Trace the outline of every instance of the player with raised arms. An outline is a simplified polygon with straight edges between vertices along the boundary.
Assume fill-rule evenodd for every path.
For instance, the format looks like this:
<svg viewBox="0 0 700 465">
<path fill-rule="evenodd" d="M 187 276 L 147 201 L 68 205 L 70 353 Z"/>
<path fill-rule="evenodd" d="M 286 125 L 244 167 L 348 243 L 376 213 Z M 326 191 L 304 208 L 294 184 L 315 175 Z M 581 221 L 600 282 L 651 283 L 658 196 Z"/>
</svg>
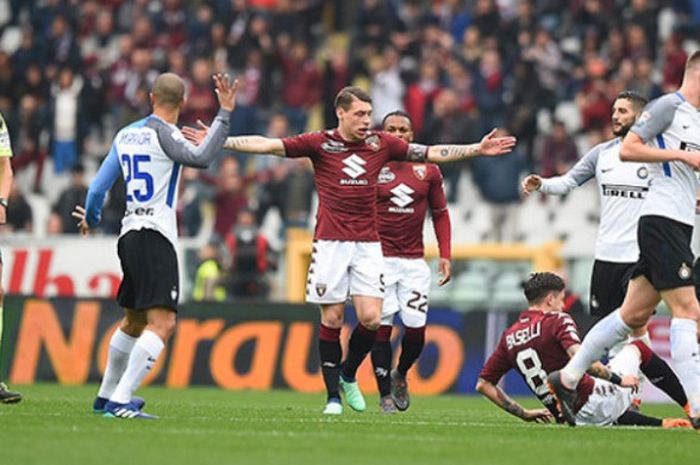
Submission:
<svg viewBox="0 0 700 465">
<path fill-rule="evenodd" d="M 451 279 L 451 228 L 441 172 L 436 165 L 390 161 L 381 169 L 378 179 L 378 227 L 384 258 L 384 278 L 385 290 L 380 327 L 371 354 L 371 358 L 380 393 L 380 409 L 386 414 L 406 410 L 410 404 L 407 379 L 407 372 L 419 357 L 424 346 L 431 276 L 430 268 L 424 260 L 423 225 L 429 208 L 439 249 L 438 271 L 441 276 L 437 285 L 445 285 Z M 401 110 L 386 114 L 382 122 L 382 130 L 412 144 L 414 135 L 410 116 Z M 393 322 L 395 314 L 399 314 L 405 328 L 401 343 L 401 353 L 396 368 L 392 370 L 393 353 L 390 341 Z"/>
<path fill-rule="evenodd" d="M 382 167 L 392 160 L 418 162 L 453 162 L 480 155 L 498 155 L 510 152 L 517 141 L 512 137 L 495 137 L 495 130 L 488 134 L 478 143 L 466 145 L 445 145 L 427 146 L 408 143 L 384 132 L 371 130 L 372 101 L 368 93 L 358 87 L 345 87 L 337 94 L 334 104 L 339 122 L 338 128 L 286 138 L 269 138 L 257 135 L 229 137 L 224 147 L 243 153 L 269 154 L 291 158 L 309 157 L 314 165 L 315 180 L 319 198 L 319 205 L 310 266 L 308 272 L 306 301 L 321 305 L 319 341 L 320 361 L 327 394 L 326 414 L 341 414 L 342 408 L 339 392 L 342 387 L 348 406 L 357 411 L 365 411 L 366 404 L 355 378 L 357 369 L 373 346 L 380 323 L 384 292 L 382 251 L 377 228 L 377 178 Z M 341 367 L 340 331 L 344 320 L 345 303 L 348 297 L 352 299 L 359 322 L 350 336 L 347 356 Z M 207 131 L 202 122 L 203 130 L 183 127 L 183 134 L 196 142 Z"/>
<path fill-rule="evenodd" d="M 206 169 L 220 152 L 229 130 L 230 113 L 234 108 L 237 83 L 229 84 L 228 76 L 214 75 L 214 80 L 220 108 L 207 138 L 196 148 L 182 136 L 176 124 L 185 101 L 185 83 L 178 75 L 164 72 L 155 79 L 150 96 L 154 111 L 150 115 L 121 129 L 116 135 L 110 151 L 89 188 L 85 208 L 77 206 L 73 215 L 80 220 L 79 227 L 84 234 L 99 223 L 105 195 L 119 176 L 123 176 L 126 190 L 126 207 L 117 248 L 123 274 L 117 297 L 125 315 L 110 341 L 106 369 L 93 407 L 94 411 L 110 417 L 148 419 L 157 418 L 142 411 L 144 400 L 132 396 L 156 361 L 176 327 L 177 304 L 180 291 L 176 250 L 178 237 L 176 217 L 179 178 L 182 165 Z"/>
</svg>

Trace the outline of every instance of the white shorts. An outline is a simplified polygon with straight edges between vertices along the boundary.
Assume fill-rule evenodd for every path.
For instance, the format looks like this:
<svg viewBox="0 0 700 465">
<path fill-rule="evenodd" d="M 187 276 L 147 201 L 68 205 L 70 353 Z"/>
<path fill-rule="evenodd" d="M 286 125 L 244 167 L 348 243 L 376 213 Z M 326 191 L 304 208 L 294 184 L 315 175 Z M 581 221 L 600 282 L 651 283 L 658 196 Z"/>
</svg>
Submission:
<svg viewBox="0 0 700 465">
<path fill-rule="evenodd" d="M 633 393 L 629 388 L 622 388 L 604 380 L 594 378 L 595 384 L 594 390 L 586 403 L 576 415 L 576 425 L 593 425 L 600 426 L 612 424 L 623 414 L 628 410 L 632 403 Z M 622 376 L 629 375 L 639 376 L 640 356 L 637 348 L 628 344 L 611 359 L 608 366 L 612 371 Z"/>
<path fill-rule="evenodd" d="M 626 388 L 622 388 L 602 379 L 594 378 L 595 384 L 593 392 L 586 403 L 579 411 L 576 415 L 576 425 L 582 425 L 603 426 L 612 424 L 630 408 L 632 397 L 631 389 Z"/>
<path fill-rule="evenodd" d="M 394 314 L 400 313 L 401 320 L 406 327 L 416 328 L 426 326 L 429 293 L 431 282 L 431 271 L 424 259 L 412 259 L 393 257 L 385 257 L 384 262 L 384 282 L 386 286 L 381 321 L 381 325 L 393 325 Z"/>
<path fill-rule="evenodd" d="M 307 281 L 306 301 L 310 303 L 323 304 L 343 303 L 351 296 L 356 295 L 383 298 L 384 294 L 383 275 L 383 257 L 380 242 L 372 242 L 314 240 Z"/>
</svg>

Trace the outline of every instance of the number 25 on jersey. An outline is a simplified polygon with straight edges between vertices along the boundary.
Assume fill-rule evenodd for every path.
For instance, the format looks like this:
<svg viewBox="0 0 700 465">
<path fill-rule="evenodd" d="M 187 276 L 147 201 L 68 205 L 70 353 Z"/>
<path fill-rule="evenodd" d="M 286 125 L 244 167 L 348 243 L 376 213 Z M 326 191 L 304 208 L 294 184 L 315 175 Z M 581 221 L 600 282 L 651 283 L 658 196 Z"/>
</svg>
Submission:
<svg viewBox="0 0 700 465">
<path fill-rule="evenodd" d="M 147 170 L 147 165 L 151 160 L 150 155 L 142 154 L 136 154 L 132 155 L 126 154 L 121 154 L 121 162 L 124 167 L 126 190 L 127 194 L 126 198 L 128 202 L 145 202 L 151 199 L 154 193 L 154 184 L 152 175 Z"/>
</svg>

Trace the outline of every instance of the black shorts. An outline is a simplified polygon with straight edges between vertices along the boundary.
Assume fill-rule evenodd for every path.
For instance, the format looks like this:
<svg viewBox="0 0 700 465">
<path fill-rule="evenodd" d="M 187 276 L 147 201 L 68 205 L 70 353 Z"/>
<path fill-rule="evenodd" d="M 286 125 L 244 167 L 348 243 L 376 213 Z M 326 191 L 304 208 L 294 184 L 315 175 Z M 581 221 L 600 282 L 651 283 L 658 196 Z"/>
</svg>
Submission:
<svg viewBox="0 0 700 465">
<path fill-rule="evenodd" d="M 179 291 L 179 281 L 177 256 L 172 244 L 159 232 L 149 229 L 144 229 L 136 231 L 130 231 L 120 238 L 118 242 L 118 253 L 123 273 L 123 278 L 119 288 L 117 298 L 119 305 L 125 308 L 140 311 L 144 311 L 153 308 L 168 308 L 176 311 Z"/>
<path fill-rule="evenodd" d="M 640 256 L 633 273 L 632 278 L 643 275 L 649 280 L 657 291 L 672 289 L 693 285 L 692 267 L 694 258 L 690 246 L 693 227 L 668 218 L 657 216 L 642 216 L 639 221 L 638 230 L 638 242 L 640 250 Z"/>
<path fill-rule="evenodd" d="M 598 317 L 602 317 L 606 316 L 621 306 L 625 296 L 629 282 L 633 274 L 636 264 L 634 263 L 620 263 L 597 260 L 595 259 L 591 277 L 589 305 L 590 315 Z"/>
</svg>

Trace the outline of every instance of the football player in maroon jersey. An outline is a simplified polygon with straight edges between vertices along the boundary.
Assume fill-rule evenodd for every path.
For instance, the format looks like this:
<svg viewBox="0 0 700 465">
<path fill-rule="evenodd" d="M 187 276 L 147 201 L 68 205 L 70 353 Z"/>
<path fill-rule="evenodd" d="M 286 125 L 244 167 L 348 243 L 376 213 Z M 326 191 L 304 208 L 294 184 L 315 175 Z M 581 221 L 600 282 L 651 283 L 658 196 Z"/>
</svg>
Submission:
<svg viewBox="0 0 700 465">
<path fill-rule="evenodd" d="M 381 322 L 371 354 L 372 362 L 380 393 L 380 407 L 383 413 L 392 413 L 406 410 L 410 403 L 406 375 L 421 353 L 424 344 L 431 276 L 431 271 L 424 259 L 423 226 L 427 210 L 430 209 L 440 254 L 438 269 L 440 274 L 439 285 L 447 283 L 451 277 L 451 233 L 450 220 L 440 170 L 436 165 L 390 161 L 379 172 L 377 195 L 378 209 L 378 225 L 384 259 L 384 277 L 385 291 Z M 408 113 L 396 111 L 385 115 L 382 124 L 382 130 L 409 143 L 413 142 L 412 122 Z M 394 316 L 399 313 L 405 329 L 401 344 L 401 354 L 396 368 L 392 370 L 392 350 L 390 341 Z"/>
<path fill-rule="evenodd" d="M 529 308 L 520 314 L 516 322 L 505 330 L 495 350 L 482 369 L 476 389 L 499 407 L 525 421 L 548 422 L 554 417 L 563 422 L 555 397 L 550 393 L 547 383 L 548 374 L 561 368 L 580 347 L 580 339 L 575 322 L 569 314 L 563 312 L 565 282 L 556 274 L 546 272 L 532 274 L 523 286 Z M 626 346 L 605 366 L 599 362 L 595 363 L 577 386 L 578 401 L 575 407 L 577 424 L 602 426 L 611 424 L 692 428 L 689 420 L 672 418 L 660 419 L 646 416 L 632 409 L 632 390 L 637 388 L 640 369 L 654 385 L 665 392 L 684 409 L 688 409 L 687 398 L 676 376 L 667 364 L 643 342 L 636 340 Z M 498 385 L 500 379 L 511 369 L 515 369 L 546 408 L 542 409 L 525 409 L 507 395 Z"/>
<path fill-rule="evenodd" d="M 427 146 L 409 143 L 384 132 L 371 130 L 372 101 L 368 93 L 358 87 L 346 87 L 337 94 L 334 104 L 339 123 L 337 128 L 285 138 L 269 138 L 257 135 L 229 137 L 223 147 L 242 153 L 283 156 L 289 158 L 308 157 L 312 161 L 319 202 L 311 262 L 308 272 L 306 300 L 321 306 L 319 341 L 321 367 L 328 397 L 324 414 L 342 414 L 339 391 L 343 390 L 348 406 L 357 411 L 365 411 L 366 404 L 355 378 L 357 369 L 373 346 L 380 323 L 384 286 L 382 281 L 383 259 L 377 226 L 377 204 L 376 200 L 377 178 L 382 167 L 391 160 L 434 163 L 453 162 L 480 155 L 495 156 L 510 152 L 517 141 L 514 137 L 496 137 L 494 130 L 477 143 L 464 145 L 443 145 Z M 348 353 L 341 367 L 340 331 L 343 323 L 345 303 L 351 297 L 359 321 L 349 340 Z M 201 129 L 183 128 L 183 135 L 193 141 L 202 141 L 206 136 L 206 126 L 200 123 Z"/>
</svg>

